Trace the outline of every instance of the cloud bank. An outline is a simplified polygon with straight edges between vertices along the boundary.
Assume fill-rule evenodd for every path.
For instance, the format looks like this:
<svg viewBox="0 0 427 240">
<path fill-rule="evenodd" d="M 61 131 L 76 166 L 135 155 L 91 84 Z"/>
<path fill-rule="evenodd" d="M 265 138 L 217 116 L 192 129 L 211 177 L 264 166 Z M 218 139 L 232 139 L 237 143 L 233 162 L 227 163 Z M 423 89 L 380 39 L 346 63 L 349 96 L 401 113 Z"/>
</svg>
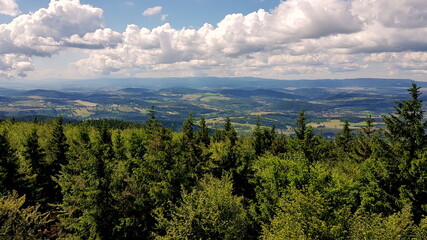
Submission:
<svg viewBox="0 0 427 240">
<path fill-rule="evenodd" d="M 230 14 L 214 26 L 206 23 L 198 29 L 189 28 L 175 29 L 168 23 L 150 30 L 130 23 L 122 34 L 103 27 L 102 9 L 82 4 L 77 0 L 52 0 L 47 9 L 40 9 L 34 13 L 17 16 L 11 23 L 0 25 L 0 73 L 4 76 L 24 76 L 26 72 L 34 70 L 31 64 L 31 56 L 51 56 L 69 47 L 87 49 L 90 55 L 71 64 L 75 70 L 88 76 L 92 74 L 114 74 L 135 75 L 149 73 L 169 74 L 175 76 L 207 75 L 281 77 L 304 74 L 328 74 L 363 71 L 367 69 L 374 71 L 375 66 L 380 65 L 392 75 L 398 72 L 414 74 L 426 74 L 427 63 L 427 0 L 290 0 L 282 2 L 274 9 L 268 11 L 261 9 L 246 15 L 240 14 Z M 143 14 L 148 16 L 161 13 L 162 8 L 159 6 L 145 10 Z"/>
</svg>

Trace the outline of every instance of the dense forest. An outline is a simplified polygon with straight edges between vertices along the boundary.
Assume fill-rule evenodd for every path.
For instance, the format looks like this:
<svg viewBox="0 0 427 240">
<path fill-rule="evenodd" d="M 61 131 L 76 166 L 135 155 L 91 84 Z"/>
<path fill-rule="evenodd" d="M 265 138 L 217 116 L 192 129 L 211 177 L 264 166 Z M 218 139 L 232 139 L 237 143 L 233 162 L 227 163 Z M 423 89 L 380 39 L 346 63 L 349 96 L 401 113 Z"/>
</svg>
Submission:
<svg viewBox="0 0 427 240">
<path fill-rule="evenodd" d="M 427 239 L 427 139 L 420 88 L 413 82 L 408 99 L 396 102 L 395 112 L 384 116 L 385 129 L 379 129 L 371 117 L 367 116 L 365 126 L 355 132 L 346 120 L 343 129 L 333 138 L 326 138 L 312 130 L 303 110 L 295 121 L 294 134 L 289 136 L 277 132 L 274 127 L 257 125 L 250 136 L 239 136 L 228 118 L 222 129 L 210 130 L 203 118 L 199 122 L 191 115 L 183 124 L 181 132 L 175 132 L 161 125 L 153 111 L 145 124 L 136 125 L 104 120 L 65 124 L 62 119 L 27 122 L 4 120 L 0 124 L 0 239 L 264 239 Z"/>
</svg>

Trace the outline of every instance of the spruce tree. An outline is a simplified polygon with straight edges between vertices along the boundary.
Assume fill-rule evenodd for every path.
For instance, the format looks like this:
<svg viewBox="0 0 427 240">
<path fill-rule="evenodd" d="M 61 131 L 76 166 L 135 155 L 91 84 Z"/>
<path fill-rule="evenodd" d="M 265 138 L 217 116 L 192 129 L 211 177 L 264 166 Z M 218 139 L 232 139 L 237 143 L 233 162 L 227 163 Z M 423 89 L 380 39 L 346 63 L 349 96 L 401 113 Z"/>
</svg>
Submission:
<svg viewBox="0 0 427 240">
<path fill-rule="evenodd" d="M 11 190 L 18 190 L 18 184 L 17 180 L 18 176 L 18 170 L 17 159 L 14 151 L 11 147 L 7 138 L 7 133 L 5 130 L 0 136 L 0 195 L 13 192 Z"/>
<path fill-rule="evenodd" d="M 37 129 L 35 127 L 26 139 L 24 145 L 23 157 L 24 161 L 23 166 L 21 166 L 21 169 L 25 169 L 24 176 L 22 177 L 25 185 L 24 189 L 24 193 L 27 194 L 27 202 L 31 204 L 37 203 L 41 204 L 43 208 L 47 207 L 48 197 L 50 193 L 49 188 L 49 183 L 51 179 L 50 172 L 46 167 L 47 165 L 44 158 L 45 156 L 45 151 L 40 147 L 39 142 L 39 137 L 37 133 Z"/>
<path fill-rule="evenodd" d="M 237 132 L 236 132 L 234 127 L 232 126 L 231 121 L 229 117 L 228 118 L 227 116 L 226 121 L 224 124 L 224 133 L 226 137 L 226 139 L 228 139 L 233 147 L 236 143 L 237 139 Z"/>
<path fill-rule="evenodd" d="M 202 144 L 206 147 L 208 147 L 210 143 L 210 137 L 209 132 L 210 132 L 208 127 L 207 126 L 206 121 L 204 117 L 203 116 L 199 122 L 199 130 L 196 135 L 197 141 Z"/>
<path fill-rule="evenodd" d="M 412 99 L 408 100 L 404 100 L 400 102 L 396 102 L 396 106 L 394 108 L 397 112 L 384 117 L 384 121 L 386 125 L 386 135 L 393 145 L 403 150 L 409 160 L 414 158 L 418 150 L 420 150 L 426 145 L 426 134 L 427 122 L 423 120 L 424 116 L 424 112 L 422 109 L 422 102 L 419 98 L 421 94 L 420 89 L 414 81 L 408 90 Z"/>
<path fill-rule="evenodd" d="M 54 177 L 58 175 L 63 165 L 67 165 L 67 159 L 66 155 L 69 147 L 66 141 L 67 141 L 66 137 L 64 133 L 63 124 L 63 118 L 59 117 L 53 124 L 53 129 L 52 134 L 48 141 L 46 152 L 46 163 L 47 167 L 46 171 L 49 171 L 49 176 Z M 62 196 L 61 191 L 57 183 L 51 178 L 50 178 L 46 186 L 50 193 L 48 197 L 48 201 L 52 203 L 58 203 L 62 200 Z"/>
<path fill-rule="evenodd" d="M 69 163 L 63 167 L 60 174 L 56 180 L 61 187 L 63 195 L 63 202 L 61 206 L 64 213 L 62 217 L 65 223 L 64 227 L 80 239 L 113 239 L 114 228 L 117 219 L 110 188 L 111 178 L 111 170 L 114 157 L 112 146 L 111 136 L 107 129 L 103 128 L 96 131 L 92 142 L 86 130 L 82 129 L 78 137 L 70 147 L 69 159 Z"/>
<path fill-rule="evenodd" d="M 370 114 L 365 120 L 366 125 L 362 127 L 357 136 L 355 139 L 353 151 L 351 155 L 356 161 L 361 162 L 362 162 L 369 158 L 372 153 L 372 138 L 375 130 L 374 127 L 373 122 L 374 124 L 374 119 L 373 119 Z"/>
<path fill-rule="evenodd" d="M 346 119 L 345 118 L 343 127 L 342 129 L 337 135 L 335 140 L 337 145 L 347 153 L 349 153 L 351 149 L 351 144 L 353 140 L 354 136 L 349 127 L 350 125 L 348 120 Z"/>
<path fill-rule="evenodd" d="M 308 126 L 307 117 L 306 119 L 305 114 L 304 110 L 299 113 L 299 116 L 295 123 L 296 127 L 293 129 L 295 133 L 297 140 L 297 146 L 293 147 L 303 152 L 309 161 L 309 165 L 310 164 L 316 159 L 315 153 L 315 149 L 317 144 L 317 140 L 312 127 Z"/>
</svg>

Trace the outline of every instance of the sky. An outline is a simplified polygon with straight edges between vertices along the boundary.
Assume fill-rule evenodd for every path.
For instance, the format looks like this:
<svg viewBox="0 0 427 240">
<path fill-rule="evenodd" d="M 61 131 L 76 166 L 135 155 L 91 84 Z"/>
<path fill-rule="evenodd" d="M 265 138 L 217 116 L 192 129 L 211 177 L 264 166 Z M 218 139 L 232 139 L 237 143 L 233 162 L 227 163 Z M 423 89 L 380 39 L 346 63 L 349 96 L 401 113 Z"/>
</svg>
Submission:
<svg viewBox="0 0 427 240">
<path fill-rule="evenodd" d="M 45 79 L 135 78 L 176 77 L 256 77 L 282 79 L 309 79 L 374 77 L 379 78 L 405 78 L 427 82 L 427 1 L 423 0 L 196 0 L 131 0 L 127 1 L 107 0 L 0 0 L 0 80 L 38 81 Z"/>
</svg>

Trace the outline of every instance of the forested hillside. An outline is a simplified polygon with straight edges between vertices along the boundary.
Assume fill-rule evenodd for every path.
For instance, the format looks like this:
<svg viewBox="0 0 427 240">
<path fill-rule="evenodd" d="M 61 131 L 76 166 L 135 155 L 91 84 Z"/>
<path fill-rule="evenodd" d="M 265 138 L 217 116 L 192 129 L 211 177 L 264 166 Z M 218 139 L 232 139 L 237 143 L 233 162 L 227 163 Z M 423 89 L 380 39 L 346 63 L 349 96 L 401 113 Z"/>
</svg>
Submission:
<svg viewBox="0 0 427 240">
<path fill-rule="evenodd" d="M 183 123 L 181 132 L 175 132 L 162 126 L 152 111 L 145 124 L 126 125 L 105 121 L 95 121 L 65 124 L 61 117 L 54 121 L 17 122 L 10 120 L 0 121 L 0 239 L 234 239 L 427 239 L 427 136 L 419 88 L 413 83 L 407 99 L 396 103 L 394 112 L 384 116 L 385 128 L 378 128 L 370 116 L 366 116 L 365 127 L 351 131 L 349 122 L 345 121 L 342 130 L 333 138 L 326 138 L 313 131 L 303 110 L 295 121 L 294 135 L 280 134 L 274 127 L 257 125 L 250 136 L 239 136 L 228 118 L 221 129 L 209 130 L 204 119 L 195 119 L 192 115 Z"/>
</svg>

